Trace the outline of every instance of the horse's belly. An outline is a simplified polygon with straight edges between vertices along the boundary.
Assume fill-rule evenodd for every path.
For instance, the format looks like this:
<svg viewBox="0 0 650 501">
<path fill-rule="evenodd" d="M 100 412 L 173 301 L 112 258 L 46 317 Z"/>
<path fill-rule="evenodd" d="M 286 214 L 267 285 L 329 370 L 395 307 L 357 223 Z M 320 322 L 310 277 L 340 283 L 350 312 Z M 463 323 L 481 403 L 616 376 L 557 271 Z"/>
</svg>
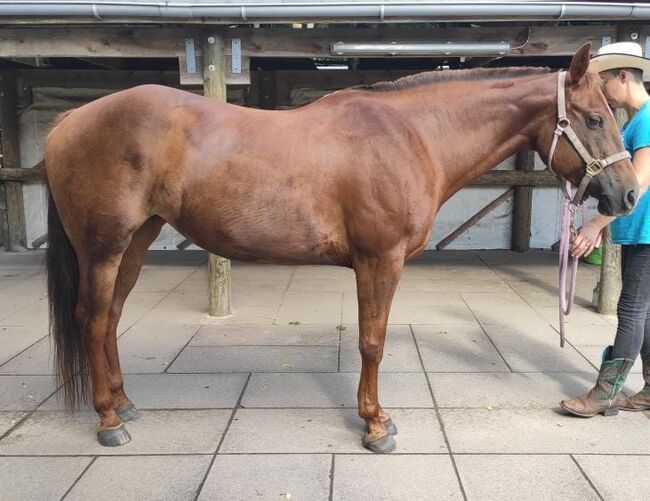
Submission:
<svg viewBox="0 0 650 501">
<path fill-rule="evenodd" d="M 344 231 L 326 220 L 322 215 L 307 207 L 288 204 L 260 204 L 248 199 L 239 203 L 225 204 L 216 202 L 199 207 L 184 207 L 180 218 L 171 224 L 179 231 L 196 244 L 212 253 L 236 260 L 283 264 L 332 264 L 349 265 L 349 252 Z"/>
</svg>

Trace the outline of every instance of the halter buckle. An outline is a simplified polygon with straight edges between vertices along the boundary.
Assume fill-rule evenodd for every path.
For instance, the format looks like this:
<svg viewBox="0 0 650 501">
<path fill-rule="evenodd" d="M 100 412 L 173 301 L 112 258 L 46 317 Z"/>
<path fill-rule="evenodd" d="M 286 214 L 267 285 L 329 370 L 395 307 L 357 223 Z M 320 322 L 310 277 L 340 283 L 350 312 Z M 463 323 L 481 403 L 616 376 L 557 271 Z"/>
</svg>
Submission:
<svg viewBox="0 0 650 501">
<path fill-rule="evenodd" d="M 605 165 L 602 160 L 598 159 L 594 159 L 586 165 L 586 173 L 591 177 L 593 177 L 600 173 L 605 167 Z"/>
</svg>

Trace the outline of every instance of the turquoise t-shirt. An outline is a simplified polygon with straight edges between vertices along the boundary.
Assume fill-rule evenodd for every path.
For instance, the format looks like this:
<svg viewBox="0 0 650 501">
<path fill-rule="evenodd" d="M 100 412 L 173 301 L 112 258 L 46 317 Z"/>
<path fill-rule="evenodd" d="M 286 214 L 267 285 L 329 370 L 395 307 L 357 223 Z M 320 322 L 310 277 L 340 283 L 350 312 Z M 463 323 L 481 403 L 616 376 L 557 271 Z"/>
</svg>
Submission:
<svg viewBox="0 0 650 501">
<path fill-rule="evenodd" d="M 616 219 L 611 224 L 612 241 L 617 244 L 629 245 L 640 244 L 650 244 L 650 197 L 645 193 L 639 201 L 631 214 Z M 623 126 L 622 133 L 624 147 L 632 156 L 636 150 L 646 147 L 650 147 L 650 101 L 646 101 L 632 118 Z"/>
</svg>

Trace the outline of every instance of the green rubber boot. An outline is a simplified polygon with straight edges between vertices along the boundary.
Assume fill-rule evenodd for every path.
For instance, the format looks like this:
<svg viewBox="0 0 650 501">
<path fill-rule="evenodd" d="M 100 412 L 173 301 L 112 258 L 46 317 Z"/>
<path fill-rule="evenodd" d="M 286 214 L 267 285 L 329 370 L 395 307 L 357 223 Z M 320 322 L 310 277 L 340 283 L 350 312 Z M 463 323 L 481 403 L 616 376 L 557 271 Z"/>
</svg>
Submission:
<svg viewBox="0 0 650 501">
<path fill-rule="evenodd" d="M 619 359 L 611 360 L 612 347 L 608 346 L 603 353 L 603 359 L 595 387 L 585 394 L 570 400 L 560 401 L 562 408 L 571 414 L 582 417 L 592 417 L 598 414 L 609 416 L 618 414 L 620 393 L 629 372 L 633 364 L 633 360 L 627 359 Z"/>
</svg>

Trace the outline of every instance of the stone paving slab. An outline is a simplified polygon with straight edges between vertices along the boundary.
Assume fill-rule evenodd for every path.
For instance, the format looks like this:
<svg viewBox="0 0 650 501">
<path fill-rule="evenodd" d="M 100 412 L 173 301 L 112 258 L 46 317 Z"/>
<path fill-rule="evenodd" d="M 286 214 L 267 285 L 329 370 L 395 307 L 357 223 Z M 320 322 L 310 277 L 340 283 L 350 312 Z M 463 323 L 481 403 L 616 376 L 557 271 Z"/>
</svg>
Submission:
<svg viewBox="0 0 650 501">
<path fill-rule="evenodd" d="M 559 334 L 548 325 L 535 324 L 530 326 L 526 329 L 494 324 L 484 324 L 483 328 L 505 360 L 514 372 L 590 372 L 594 368 L 580 353 L 567 343 L 564 348 L 559 348 Z"/>
<path fill-rule="evenodd" d="M 212 346 L 245 345 L 338 345 L 340 334 L 336 324 L 326 325 L 271 325 L 267 326 L 235 325 L 203 325 L 190 342 L 190 346 Z"/>
<path fill-rule="evenodd" d="M 221 374 L 217 375 L 209 374 L 144 374 L 140 375 L 124 375 L 125 389 L 126 393 L 139 409 L 185 409 L 234 408 L 240 395 L 248 376 L 244 374 Z M 58 394 L 52 396 L 38 410 L 65 410 Z M 92 405 L 88 404 L 85 409 L 92 410 Z"/>
<path fill-rule="evenodd" d="M 32 410 L 50 396 L 57 388 L 53 377 L 49 376 L 0 376 L 0 410 Z"/>
<path fill-rule="evenodd" d="M 398 456 L 364 455 L 341 455 L 335 457 L 333 493 L 334 500 L 412 500 L 423 500 L 462 499 L 459 484 L 450 459 L 448 455 L 402 455 Z"/>
<path fill-rule="evenodd" d="M 286 324 L 289 322 L 298 322 L 310 324 L 330 324 L 340 322 L 341 317 L 342 297 L 342 292 L 313 292 L 309 293 L 299 292 L 294 293 L 286 293 L 282 299 L 282 303 L 276 317 L 277 324 Z"/>
<path fill-rule="evenodd" d="M 200 501 L 223 500 L 266 500 L 273 501 L 290 499 L 297 501 L 324 501 L 329 499 L 331 458 L 330 454 L 318 455 L 295 454 L 291 455 L 277 455 L 218 455 L 215 460 L 199 497 Z"/>
<path fill-rule="evenodd" d="M 422 367 L 409 325 L 388 325 L 384 347 L 383 357 L 380 367 L 380 372 L 422 372 Z M 341 332 L 341 343 L 340 372 L 359 372 L 361 368 L 361 357 L 359 349 L 359 330 L 358 325 L 346 325 L 346 330 Z"/>
<path fill-rule="evenodd" d="M 65 499 L 72 501 L 83 501 L 90 500 L 97 501 L 166 500 L 172 501 L 181 500 L 193 500 L 210 462 L 211 456 L 147 456 L 143 457 L 100 457 L 94 462 Z"/>
<path fill-rule="evenodd" d="M 44 375 L 53 374 L 51 347 L 49 338 L 44 338 L 33 345 L 1 366 L 0 367 L 0 374 L 8 374 L 19 375 L 23 374 L 40 375 Z"/>
<path fill-rule="evenodd" d="M 430 372 L 508 372 L 511 371 L 481 328 L 475 325 L 470 327 L 461 327 L 453 325 L 412 325 L 425 369 Z"/>
<path fill-rule="evenodd" d="M 359 374 L 353 373 L 316 374 L 312 373 L 286 374 L 265 374 L 261 373 L 252 375 L 243 397 L 242 406 L 247 407 L 287 408 L 316 407 L 330 408 L 347 407 L 357 408 L 357 389 L 359 382 Z M 379 378 L 379 398 L 382 406 L 389 408 L 401 407 L 405 408 L 434 407 L 424 373 L 382 373 Z"/>
<path fill-rule="evenodd" d="M 147 319 L 146 322 L 139 323 L 120 337 L 118 345 L 120 356 L 120 362 L 123 373 L 160 373 L 166 370 L 175 358 L 200 327 L 196 324 L 168 324 L 163 321 L 157 322 Z"/>
<path fill-rule="evenodd" d="M 187 347 L 170 367 L 168 373 L 220 373 L 243 372 L 336 372 L 338 361 L 338 348 L 333 346 L 220 346 L 216 347 Z"/>
<path fill-rule="evenodd" d="M 0 457 L 0 497 L 5 501 L 47 501 L 61 499 L 70 487 L 93 459 L 89 457 Z"/>
<path fill-rule="evenodd" d="M 545 500 L 599 500 L 598 496 L 569 455 L 531 455 L 527 456 L 517 455 L 459 455 L 455 457 L 458 469 L 468 500 L 530 501 Z"/>
<path fill-rule="evenodd" d="M 648 472 L 650 472 L 650 456 L 636 456 L 632 455 L 624 456 L 600 455 L 576 455 L 575 458 L 603 498 L 607 500 L 619 500 L 624 501 L 648 499 Z"/>
<path fill-rule="evenodd" d="M 469 410 L 461 409 L 441 409 L 440 412 L 453 453 L 513 453 L 536 454 L 546 453 L 565 454 L 650 454 L 650 441 L 638 439 L 647 435 L 649 422 L 647 417 L 640 413 L 621 413 L 615 417 L 598 416 L 588 419 L 562 415 L 559 410 L 543 409 L 496 409 L 492 410 L 480 409 Z"/>
<path fill-rule="evenodd" d="M 0 411 L 0 435 L 2 435 L 8 431 L 18 423 L 26 413 L 22 412 L 18 412 Z"/>
<path fill-rule="evenodd" d="M 524 374 L 514 373 L 448 374 L 430 373 L 429 378 L 438 406 L 442 408 L 465 408 L 534 407 L 547 409 L 556 407 L 560 400 L 580 394 L 595 381 L 595 373 L 528 373 Z"/>
<path fill-rule="evenodd" d="M 132 442 L 120 447 L 101 447 L 96 440 L 96 427 L 99 422 L 95 412 L 82 412 L 72 415 L 63 412 L 49 411 L 37 411 L 33 414 L 0 442 L 0 455 L 115 455 L 144 454 L 199 454 L 214 453 L 231 414 L 230 410 L 182 410 L 177 411 L 145 411 L 141 419 L 127 423 L 127 428 L 132 438 Z"/>
<path fill-rule="evenodd" d="M 365 423 L 353 409 L 239 409 L 236 414 L 220 450 L 225 453 L 371 453 L 362 447 L 362 437 L 365 432 Z M 399 430 L 396 453 L 446 453 L 447 449 L 434 411 L 425 409 L 387 409 Z"/>
<path fill-rule="evenodd" d="M 40 340 L 47 336 L 48 332 L 47 329 L 35 329 L 30 327 L 18 326 L 0 325 L 0 365 L 5 363 L 10 359 Z"/>
</svg>

